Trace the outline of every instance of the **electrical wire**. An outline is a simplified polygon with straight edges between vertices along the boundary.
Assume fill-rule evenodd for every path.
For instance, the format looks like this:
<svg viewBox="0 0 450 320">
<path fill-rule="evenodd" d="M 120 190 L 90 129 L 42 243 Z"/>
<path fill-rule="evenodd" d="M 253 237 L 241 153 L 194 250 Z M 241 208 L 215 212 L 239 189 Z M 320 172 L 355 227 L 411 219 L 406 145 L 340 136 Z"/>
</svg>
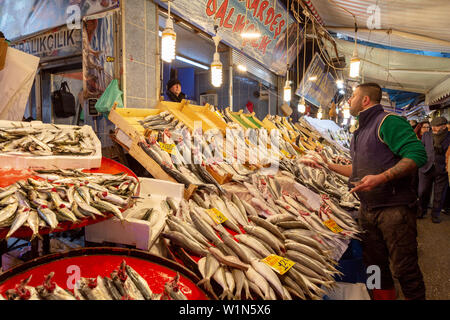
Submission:
<svg viewBox="0 0 450 320">
<path fill-rule="evenodd" d="M 288 52 L 289 54 L 288 48 L 289 40 L 288 36 L 289 30 L 289 12 L 288 14 L 289 8 L 289 0 L 287 0 L 286 15 L 286 21 L 287 25 L 286 32 L 286 55 L 287 73 L 287 81 L 289 81 L 289 57 Z"/>
</svg>

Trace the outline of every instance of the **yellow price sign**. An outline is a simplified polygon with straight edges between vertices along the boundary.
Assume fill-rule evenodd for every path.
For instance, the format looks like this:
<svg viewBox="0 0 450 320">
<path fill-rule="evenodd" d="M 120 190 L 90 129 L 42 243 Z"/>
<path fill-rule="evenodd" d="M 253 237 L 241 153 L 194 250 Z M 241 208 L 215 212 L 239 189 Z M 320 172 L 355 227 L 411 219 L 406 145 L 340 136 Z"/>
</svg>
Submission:
<svg viewBox="0 0 450 320">
<path fill-rule="evenodd" d="M 335 233 L 339 233 L 343 231 L 343 229 L 337 225 L 337 224 L 334 220 L 330 219 L 325 221 L 324 220 L 323 224 L 328 227 L 331 231 Z"/>
<path fill-rule="evenodd" d="M 265 258 L 260 261 L 266 264 L 273 269 L 278 273 L 282 275 L 288 271 L 295 263 L 293 261 L 283 257 L 273 254 L 271 254 Z"/>
<path fill-rule="evenodd" d="M 214 221 L 218 224 L 220 224 L 228 220 L 227 217 L 224 216 L 222 212 L 215 208 L 210 208 L 212 209 L 206 209 L 206 211 Z"/>
<path fill-rule="evenodd" d="M 175 145 L 176 144 L 167 144 L 160 142 L 159 142 L 161 149 L 169 153 L 170 154 L 175 154 L 175 149 L 174 151 Z"/>
</svg>

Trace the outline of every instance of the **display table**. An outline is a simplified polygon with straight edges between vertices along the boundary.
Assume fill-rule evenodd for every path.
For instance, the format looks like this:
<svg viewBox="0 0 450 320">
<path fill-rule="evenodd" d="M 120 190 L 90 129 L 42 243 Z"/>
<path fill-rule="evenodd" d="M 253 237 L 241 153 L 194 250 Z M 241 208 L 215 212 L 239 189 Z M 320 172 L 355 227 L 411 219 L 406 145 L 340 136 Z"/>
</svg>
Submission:
<svg viewBox="0 0 450 320">
<path fill-rule="evenodd" d="M 163 292 L 165 283 L 175 277 L 177 272 L 180 274 L 179 287 L 182 293 L 190 300 L 202 300 L 215 299 L 195 285 L 200 279 L 193 273 L 179 264 L 165 258 L 142 251 L 132 249 L 101 247 L 99 248 L 85 248 L 72 250 L 62 253 L 53 254 L 34 259 L 11 269 L 0 275 L 0 294 L 4 294 L 6 290 L 14 288 L 22 280 L 32 275 L 29 285 L 34 286 L 41 285 L 45 276 L 51 272 L 55 273 L 53 279 L 62 289 L 70 289 L 67 284 L 75 283 L 72 270 L 74 265 L 80 269 L 80 277 L 91 278 L 99 276 L 110 276 L 111 272 L 118 268 L 123 260 L 145 279 L 153 293 L 158 294 Z"/>
<path fill-rule="evenodd" d="M 110 213 L 105 216 L 107 217 L 96 217 L 95 219 L 91 217 L 82 219 L 81 221 L 75 223 L 69 222 L 61 222 L 56 229 L 52 230 L 48 227 L 44 228 L 40 228 L 39 233 L 42 236 L 52 233 L 62 232 L 74 229 L 82 228 L 88 225 L 98 223 L 110 218 L 114 215 Z M 124 172 L 138 179 L 136 175 L 128 168 L 117 162 L 108 158 L 103 157 L 101 163 L 101 168 L 82 170 L 87 173 L 99 173 L 114 174 Z M 23 179 L 34 177 L 32 170 L 0 170 L 0 187 L 5 187 Z M 12 237 L 26 240 L 31 238 L 32 234 L 32 230 L 27 227 L 20 227 L 13 235 Z M 6 245 L 3 240 L 6 236 L 9 230 L 9 226 L 8 228 L 0 228 L 0 267 L 1 265 L 1 255 L 7 252 Z M 37 251 L 32 255 L 37 257 Z M 139 186 L 137 190 L 137 196 L 139 193 Z"/>
</svg>

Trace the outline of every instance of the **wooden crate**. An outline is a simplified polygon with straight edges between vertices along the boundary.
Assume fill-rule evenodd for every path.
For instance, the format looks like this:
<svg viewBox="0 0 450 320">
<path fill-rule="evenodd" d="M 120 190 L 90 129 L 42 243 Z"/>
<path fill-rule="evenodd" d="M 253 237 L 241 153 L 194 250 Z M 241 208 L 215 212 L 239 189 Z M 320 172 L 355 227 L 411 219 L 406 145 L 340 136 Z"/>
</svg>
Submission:
<svg viewBox="0 0 450 320">
<path fill-rule="evenodd" d="M 108 119 L 116 125 L 120 129 L 131 138 L 132 138 L 144 135 L 145 128 L 137 121 L 142 120 L 147 116 L 159 114 L 163 110 L 159 109 L 153 109 L 131 108 L 117 108 L 114 106 L 111 110 Z"/>
<path fill-rule="evenodd" d="M 189 129 L 192 132 L 194 129 L 195 122 L 201 122 L 202 130 L 205 132 L 212 129 L 218 129 L 224 134 L 225 134 L 227 126 L 226 122 L 218 115 L 214 112 L 209 109 L 209 105 L 201 106 L 190 104 L 188 100 L 182 100 L 182 102 L 178 103 L 162 101 L 159 102 L 156 107 L 162 110 L 166 110 L 173 114 L 177 119 L 185 124 Z"/>
<path fill-rule="evenodd" d="M 134 140 L 129 150 L 129 154 L 139 162 L 155 179 L 159 179 L 174 182 L 178 182 L 169 175 L 160 167 L 158 163 L 154 161 L 151 157 L 147 155 L 143 149 L 138 145 L 137 140 Z"/>
</svg>

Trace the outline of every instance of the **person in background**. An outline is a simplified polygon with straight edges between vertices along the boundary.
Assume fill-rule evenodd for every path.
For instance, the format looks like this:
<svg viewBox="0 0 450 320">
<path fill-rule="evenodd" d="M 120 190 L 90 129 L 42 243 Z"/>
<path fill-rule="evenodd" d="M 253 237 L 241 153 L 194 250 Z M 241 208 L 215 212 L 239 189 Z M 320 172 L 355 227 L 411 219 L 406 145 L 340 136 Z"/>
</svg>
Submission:
<svg viewBox="0 0 450 320">
<path fill-rule="evenodd" d="M 430 131 L 431 126 L 430 125 L 428 121 L 423 121 L 418 124 L 417 125 L 414 130 L 419 140 L 421 140 L 424 133 Z"/>
<path fill-rule="evenodd" d="M 167 89 L 166 94 L 170 101 L 175 102 L 180 102 L 187 97 L 185 95 L 181 90 L 181 84 L 179 80 L 177 79 L 170 79 L 167 84 Z"/>
<path fill-rule="evenodd" d="M 410 120 L 409 122 L 412 128 L 415 129 L 417 125 L 418 124 L 416 120 Z"/>
<path fill-rule="evenodd" d="M 421 140 L 424 133 L 429 131 L 431 127 L 428 121 L 427 120 L 423 121 L 422 121 L 416 125 L 414 131 L 416 134 L 418 139 Z M 418 191 L 419 186 L 419 173 L 417 169 L 413 174 L 412 179 L 412 186 L 414 189 L 418 196 L 419 190 Z M 420 217 L 420 213 L 419 212 L 418 217 Z"/>
<path fill-rule="evenodd" d="M 447 128 L 447 119 L 444 117 L 436 117 L 431 122 L 432 132 L 427 132 L 423 134 L 422 141 L 427 153 L 428 160 L 426 164 L 419 169 L 419 218 L 425 217 L 427 212 L 432 186 L 434 186 L 434 196 L 432 210 L 432 223 L 440 223 L 440 213 L 443 207 L 449 183 L 445 160 L 446 153 L 450 144 L 450 133 Z"/>
<path fill-rule="evenodd" d="M 425 286 L 418 262 L 417 243 L 416 210 L 413 209 L 417 201 L 417 195 L 411 186 L 411 174 L 427 162 L 427 156 L 424 146 L 417 138 L 408 121 L 397 115 L 385 112 L 380 102 L 382 97 L 381 87 L 375 83 L 365 83 L 357 86 L 348 102 L 352 116 L 358 116 L 359 125 L 353 135 L 350 149 L 352 165 L 340 165 L 324 161 L 328 168 L 349 178 L 349 185 L 355 186 L 349 191 L 356 193 L 360 199 L 359 220 L 362 231 L 363 262 L 366 266 L 375 265 L 380 268 L 381 288 L 372 289 L 373 300 L 396 300 L 396 293 L 392 276 L 398 279 L 405 299 L 425 299 Z"/>
</svg>

